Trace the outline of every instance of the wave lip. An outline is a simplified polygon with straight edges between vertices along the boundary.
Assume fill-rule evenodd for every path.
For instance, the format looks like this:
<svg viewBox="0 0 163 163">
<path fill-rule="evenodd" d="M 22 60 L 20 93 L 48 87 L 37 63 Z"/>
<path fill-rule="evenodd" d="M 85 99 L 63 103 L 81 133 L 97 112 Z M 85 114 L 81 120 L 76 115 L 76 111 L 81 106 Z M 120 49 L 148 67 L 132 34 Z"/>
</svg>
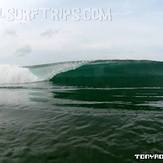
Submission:
<svg viewBox="0 0 163 163">
<path fill-rule="evenodd" d="M 55 75 L 65 72 L 76 69 L 88 62 L 80 61 L 73 61 L 71 62 L 65 62 L 55 63 L 51 64 L 39 65 L 28 67 L 33 74 L 34 74 L 42 80 L 42 81 L 49 80 L 55 76 Z"/>
</svg>

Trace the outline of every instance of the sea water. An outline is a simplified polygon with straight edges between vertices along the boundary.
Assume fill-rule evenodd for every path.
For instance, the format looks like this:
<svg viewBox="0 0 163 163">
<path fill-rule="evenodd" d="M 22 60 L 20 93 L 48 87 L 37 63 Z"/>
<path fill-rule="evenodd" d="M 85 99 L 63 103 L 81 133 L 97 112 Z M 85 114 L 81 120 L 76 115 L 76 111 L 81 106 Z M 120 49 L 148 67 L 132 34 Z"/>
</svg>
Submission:
<svg viewBox="0 0 163 163">
<path fill-rule="evenodd" d="M 132 163 L 137 162 L 134 154 L 145 153 L 157 154 L 162 153 L 163 147 L 163 116 L 162 112 L 163 106 L 163 62 L 141 61 L 97 61 L 95 62 L 70 62 L 54 64 L 25 67 L 6 65 L 0 65 L 0 156 L 0 162 L 5 163 L 100 163 L 114 163 L 118 162 L 125 163 Z"/>
</svg>

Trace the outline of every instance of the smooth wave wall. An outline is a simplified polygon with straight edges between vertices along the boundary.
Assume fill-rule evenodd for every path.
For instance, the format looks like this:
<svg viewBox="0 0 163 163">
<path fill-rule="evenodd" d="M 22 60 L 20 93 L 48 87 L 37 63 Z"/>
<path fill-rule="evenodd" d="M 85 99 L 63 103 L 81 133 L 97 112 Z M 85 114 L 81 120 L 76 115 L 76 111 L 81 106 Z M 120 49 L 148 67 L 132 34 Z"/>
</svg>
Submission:
<svg viewBox="0 0 163 163">
<path fill-rule="evenodd" d="M 111 61 L 96 61 L 82 66 L 74 70 L 69 71 L 64 73 L 61 73 L 55 76 L 52 80 L 55 84 L 62 85 L 76 86 L 93 87 L 156 87 L 162 87 L 163 85 L 163 62 L 149 61 L 144 61 L 124 60 L 115 60 Z"/>
</svg>

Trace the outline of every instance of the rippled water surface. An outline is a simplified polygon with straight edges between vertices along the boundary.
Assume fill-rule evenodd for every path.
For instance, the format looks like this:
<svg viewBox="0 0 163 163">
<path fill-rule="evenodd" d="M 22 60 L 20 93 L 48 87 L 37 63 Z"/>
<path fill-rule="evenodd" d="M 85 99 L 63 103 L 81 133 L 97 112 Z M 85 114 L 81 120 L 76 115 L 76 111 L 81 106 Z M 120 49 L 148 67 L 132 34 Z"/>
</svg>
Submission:
<svg viewBox="0 0 163 163">
<path fill-rule="evenodd" d="M 4 86 L 0 87 L 0 162 L 3 163 L 96 163 L 137 162 L 133 154 L 140 153 L 162 153 L 163 149 L 163 116 L 162 112 L 163 106 L 163 87 L 158 87 L 102 88 L 57 86 L 49 82 L 41 82 L 43 83 L 27 84 L 16 86 Z"/>
</svg>

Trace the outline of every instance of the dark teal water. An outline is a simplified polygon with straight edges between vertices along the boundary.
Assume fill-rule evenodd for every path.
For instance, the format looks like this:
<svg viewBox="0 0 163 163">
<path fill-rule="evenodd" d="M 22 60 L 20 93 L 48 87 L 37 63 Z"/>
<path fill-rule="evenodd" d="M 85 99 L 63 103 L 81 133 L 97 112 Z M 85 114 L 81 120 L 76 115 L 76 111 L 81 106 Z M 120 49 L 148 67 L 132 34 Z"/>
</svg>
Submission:
<svg viewBox="0 0 163 163">
<path fill-rule="evenodd" d="M 121 62 L 118 69 L 115 64 L 102 63 L 87 65 L 75 70 L 60 74 L 51 81 L 42 82 L 12 86 L 4 86 L 0 87 L 0 163 L 135 163 L 139 161 L 135 160 L 134 154 L 139 153 L 162 153 L 163 149 L 163 87 L 162 83 L 163 79 L 162 67 L 162 63 L 136 62 L 133 63 Z M 155 162 L 153 159 L 147 162 Z M 127 72 L 127 65 L 129 67 Z"/>
</svg>

